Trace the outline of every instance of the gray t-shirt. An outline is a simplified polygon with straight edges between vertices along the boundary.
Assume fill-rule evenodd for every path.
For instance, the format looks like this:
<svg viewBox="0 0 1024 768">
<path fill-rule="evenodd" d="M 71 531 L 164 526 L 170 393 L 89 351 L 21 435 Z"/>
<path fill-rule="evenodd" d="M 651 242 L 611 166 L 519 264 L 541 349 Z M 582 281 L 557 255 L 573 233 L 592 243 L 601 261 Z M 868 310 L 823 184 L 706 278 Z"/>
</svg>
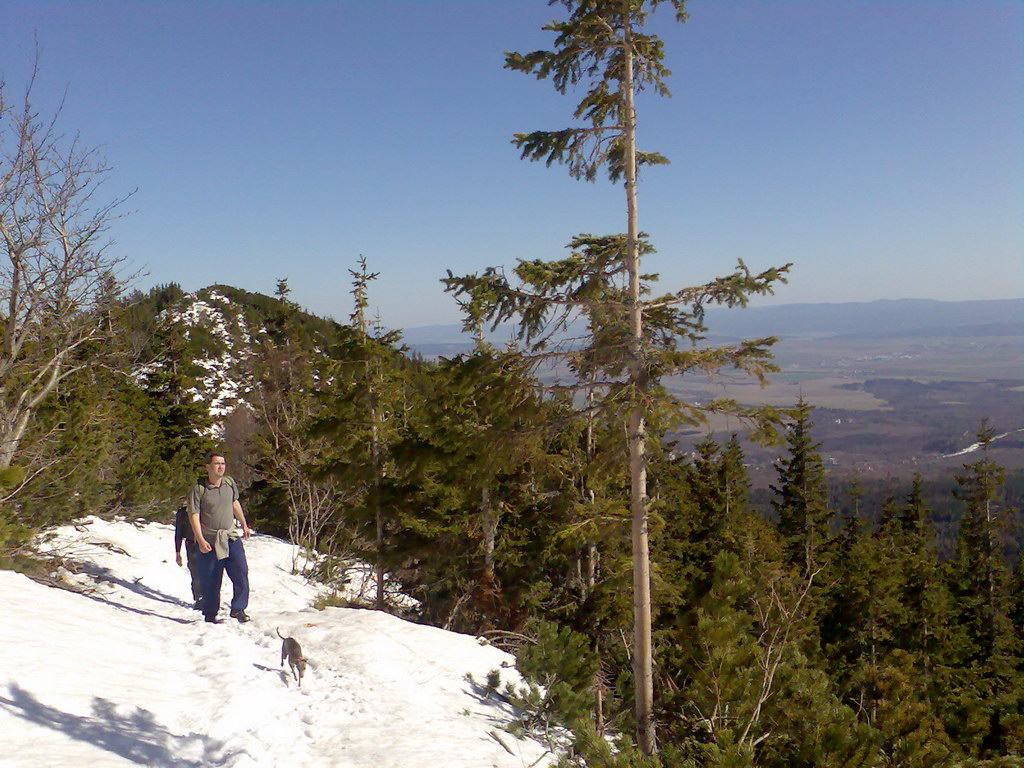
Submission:
<svg viewBox="0 0 1024 768">
<path fill-rule="evenodd" d="M 201 529 L 205 538 L 209 540 L 216 535 L 217 530 L 233 530 L 235 526 L 233 503 L 239 498 L 236 484 L 223 478 L 219 487 L 212 486 L 207 479 L 203 479 L 193 487 L 188 500 L 188 510 L 190 516 L 198 512 Z"/>
</svg>

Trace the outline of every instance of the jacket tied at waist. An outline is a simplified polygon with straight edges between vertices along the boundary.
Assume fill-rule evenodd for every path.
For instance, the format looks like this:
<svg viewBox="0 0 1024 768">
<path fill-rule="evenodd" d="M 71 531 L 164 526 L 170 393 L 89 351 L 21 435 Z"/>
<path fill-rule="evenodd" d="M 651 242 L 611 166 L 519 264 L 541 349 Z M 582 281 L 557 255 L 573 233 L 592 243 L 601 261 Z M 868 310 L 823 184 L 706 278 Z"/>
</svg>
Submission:
<svg viewBox="0 0 1024 768">
<path fill-rule="evenodd" d="M 240 538 L 239 534 L 235 528 L 230 529 L 218 529 L 204 530 L 203 533 L 205 538 L 212 543 L 213 550 L 217 559 L 222 560 L 229 557 L 229 542 Z"/>
</svg>

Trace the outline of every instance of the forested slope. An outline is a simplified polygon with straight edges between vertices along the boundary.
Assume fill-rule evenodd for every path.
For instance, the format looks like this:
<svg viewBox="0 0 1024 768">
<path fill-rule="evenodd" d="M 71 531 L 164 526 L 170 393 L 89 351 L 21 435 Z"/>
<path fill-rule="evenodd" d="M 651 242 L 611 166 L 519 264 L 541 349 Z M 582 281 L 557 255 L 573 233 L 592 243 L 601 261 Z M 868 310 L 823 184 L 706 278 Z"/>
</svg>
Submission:
<svg viewBox="0 0 1024 768">
<path fill-rule="evenodd" d="M 30 531 L 93 513 L 165 520 L 197 473 L 207 447 L 226 444 L 253 524 L 321 552 L 310 572 L 341 584 L 349 558 L 359 557 L 395 578 L 419 603 L 415 609 L 379 604 L 425 623 L 483 635 L 518 652 L 523 673 L 545 687 L 521 702 L 540 731 L 559 723 L 577 733 L 577 752 L 595 766 L 615 763 L 592 738 L 595 732 L 628 739 L 631 727 L 628 480 L 619 428 L 611 421 L 591 419 L 536 382 L 517 354 L 480 345 L 470 355 L 430 363 L 404 354 L 397 336 L 360 325 L 344 326 L 307 315 L 289 301 L 285 284 L 274 299 L 219 286 L 189 295 L 170 285 L 125 298 L 111 315 L 119 340 L 73 376 L 44 410 L 21 454 L 26 482 L 8 487 L 2 509 L 4 558 L 28 571 L 25 542 Z M 1002 471 L 987 452 L 988 432 L 947 484 L 957 518 L 938 529 L 920 482 L 877 491 L 846 487 L 839 504 L 813 436 L 813 410 L 805 405 L 788 414 L 772 482 L 751 489 L 739 443 L 703 441 L 694 453 L 676 453 L 663 437 L 651 443 L 653 618 L 660 752 L 665 765 L 834 765 L 951 766 L 1021 754 L 1024 742 L 1021 672 L 1024 592 L 1012 542 L 1014 514 Z M 767 500 L 768 515 L 755 510 L 754 493 Z M 33 461 L 42 455 L 47 471 L 32 475 Z"/>
</svg>

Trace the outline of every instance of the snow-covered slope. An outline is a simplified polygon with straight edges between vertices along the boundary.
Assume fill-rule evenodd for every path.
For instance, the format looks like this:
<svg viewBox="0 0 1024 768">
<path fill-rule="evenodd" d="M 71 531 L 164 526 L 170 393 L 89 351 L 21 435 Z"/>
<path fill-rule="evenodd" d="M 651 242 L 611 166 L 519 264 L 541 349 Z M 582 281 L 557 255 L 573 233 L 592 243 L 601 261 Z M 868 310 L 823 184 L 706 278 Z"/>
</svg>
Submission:
<svg viewBox="0 0 1024 768">
<path fill-rule="evenodd" d="M 226 296 L 213 288 L 187 295 L 182 309 L 165 311 L 165 320 L 182 326 L 186 339 L 201 332 L 210 346 L 204 356 L 197 357 L 194 362 L 202 371 L 202 386 L 192 392 L 193 397 L 204 404 L 216 422 L 216 433 L 220 432 L 222 419 L 241 405 L 252 386 L 246 362 L 252 354 L 253 334 L 239 308 Z"/>
<path fill-rule="evenodd" d="M 290 573 L 291 546 L 271 537 L 255 536 L 246 544 L 251 582 L 250 623 L 205 624 L 189 604 L 188 573 L 174 564 L 171 528 L 157 523 L 140 526 L 91 518 L 78 526 L 57 529 L 49 547 L 66 558 L 84 594 L 43 586 L 13 572 L 0 571 L 0 766 L 11 768 L 50 766 L 251 766 L 367 768 L 522 768 L 554 762 L 539 744 L 514 738 L 501 728 L 513 717 L 509 707 L 466 680 L 467 673 L 482 682 L 489 671 L 503 667 L 503 680 L 516 680 L 511 657 L 470 637 L 412 623 L 370 610 L 310 607 L 318 589 Z M 310 665 L 299 688 L 280 667 L 280 647 L 276 629 L 299 640 Z M 230 582 L 225 578 L 222 600 L 230 597 Z"/>
<path fill-rule="evenodd" d="M 211 415 L 213 423 L 209 432 L 210 437 L 222 437 L 224 419 L 238 409 L 246 407 L 246 397 L 253 389 L 251 362 L 256 352 L 256 345 L 266 338 L 265 328 L 251 328 L 243 308 L 215 288 L 209 288 L 183 295 L 174 305 L 163 310 L 156 318 L 159 326 L 178 326 L 186 351 L 157 347 L 154 359 L 135 368 L 132 375 L 138 384 L 151 387 L 158 392 L 163 391 L 167 383 L 160 381 L 153 383 L 150 379 L 168 367 L 182 367 L 198 384 L 185 390 L 188 396 Z"/>
<path fill-rule="evenodd" d="M 251 384 L 241 372 L 245 370 L 244 361 L 251 354 L 252 336 L 243 316 L 227 297 L 215 290 L 209 289 L 203 293 L 189 294 L 190 303 L 179 313 L 170 313 L 170 320 L 183 325 L 187 337 L 198 328 L 204 328 L 211 337 L 219 342 L 217 353 L 208 357 L 197 359 L 196 363 L 205 371 L 204 386 L 195 391 L 194 396 L 198 399 L 204 401 L 213 417 L 218 420 L 232 412 L 242 401 L 243 396 L 250 390 Z"/>
</svg>

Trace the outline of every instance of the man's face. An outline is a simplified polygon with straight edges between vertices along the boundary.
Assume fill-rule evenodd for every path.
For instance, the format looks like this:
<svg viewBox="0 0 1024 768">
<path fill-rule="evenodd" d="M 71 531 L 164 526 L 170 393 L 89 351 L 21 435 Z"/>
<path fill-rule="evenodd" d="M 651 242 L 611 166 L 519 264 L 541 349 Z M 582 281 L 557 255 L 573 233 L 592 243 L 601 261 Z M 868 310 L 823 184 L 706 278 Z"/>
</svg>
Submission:
<svg viewBox="0 0 1024 768">
<path fill-rule="evenodd" d="M 223 477 L 226 470 L 226 462 L 223 456 L 213 456 L 207 467 L 209 476 L 213 478 Z"/>
</svg>

